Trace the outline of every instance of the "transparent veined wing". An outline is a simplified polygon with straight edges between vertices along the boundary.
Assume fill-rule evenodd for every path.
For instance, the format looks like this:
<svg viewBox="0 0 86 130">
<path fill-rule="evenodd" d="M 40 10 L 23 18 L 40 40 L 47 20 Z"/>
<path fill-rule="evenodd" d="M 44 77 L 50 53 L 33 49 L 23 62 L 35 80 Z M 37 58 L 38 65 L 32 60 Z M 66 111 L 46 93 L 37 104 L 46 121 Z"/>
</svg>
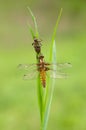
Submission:
<svg viewBox="0 0 86 130">
<path fill-rule="evenodd" d="M 34 70 L 32 69 L 37 69 L 37 64 L 19 64 L 18 67 L 19 69 L 23 69 L 29 71 Z"/>
<path fill-rule="evenodd" d="M 47 72 L 47 73 L 49 77 L 54 78 L 67 78 L 69 76 L 65 73 L 63 73 L 57 70 L 51 69 Z"/>
<path fill-rule="evenodd" d="M 60 70 L 71 67 L 73 66 L 69 63 L 50 63 L 52 64 L 48 64 L 50 69 L 52 70 L 53 68 L 57 70 Z"/>
<path fill-rule="evenodd" d="M 53 72 L 55 73 L 50 74 L 50 77 L 53 78 L 67 78 L 69 76 L 67 74 L 59 72 L 57 73 Z"/>
<path fill-rule="evenodd" d="M 36 70 L 34 71 L 33 69 L 33 71 L 24 75 L 23 78 L 24 80 L 33 79 L 37 78 L 39 72 Z"/>
</svg>

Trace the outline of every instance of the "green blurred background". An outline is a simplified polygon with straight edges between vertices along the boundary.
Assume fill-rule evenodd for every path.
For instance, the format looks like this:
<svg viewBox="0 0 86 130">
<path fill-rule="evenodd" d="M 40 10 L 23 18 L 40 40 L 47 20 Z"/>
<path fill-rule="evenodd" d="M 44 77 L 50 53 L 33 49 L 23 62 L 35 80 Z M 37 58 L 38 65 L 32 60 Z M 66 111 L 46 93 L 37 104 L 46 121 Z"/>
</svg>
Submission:
<svg viewBox="0 0 86 130">
<path fill-rule="evenodd" d="M 35 53 L 31 44 L 33 41 L 27 25 L 28 22 L 33 26 L 32 20 L 27 8 L 28 5 L 32 10 L 37 19 L 38 26 L 40 35 L 40 37 L 43 41 L 43 45 L 42 50 L 45 55 L 45 59 L 48 60 L 49 54 L 50 42 L 54 26 L 55 26 L 56 20 L 61 7 L 63 8 L 63 11 L 56 37 L 57 53 L 57 62 L 71 62 L 73 67 L 67 70 L 70 76 L 68 79 L 60 79 L 56 80 L 54 95 L 51 110 L 48 126 L 48 130 L 86 130 L 86 71 L 86 0 L 71 0 L 73 1 L 65 0 L 42 0 L 44 1 L 36 0 L 0 0 L 0 130 L 39 130 L 40 121 L 38 105 L 37 96 L 37 89 L 36 80 L 25 81 L 21 79 L 24 72 L 17 69 L 18 64 L 23 63 L 36 63 L 35 57 Z"/>
</svg>

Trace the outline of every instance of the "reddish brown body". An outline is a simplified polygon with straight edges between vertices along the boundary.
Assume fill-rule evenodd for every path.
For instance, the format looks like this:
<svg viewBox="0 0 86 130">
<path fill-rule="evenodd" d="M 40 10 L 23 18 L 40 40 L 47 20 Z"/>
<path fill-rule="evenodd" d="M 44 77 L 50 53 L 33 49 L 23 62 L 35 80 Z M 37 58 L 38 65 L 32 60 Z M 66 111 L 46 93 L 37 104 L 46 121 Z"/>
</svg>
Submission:
<svg viewBox="0 0 86 130">
<path fill-rule="evenodd" d="M 45 63 L 43 59 L 45 57 L 41 55 L 39 58 L 39 63 L 37 64 L 38 66 L 38 70 L 40 73 L 40 79 L 43 86 L 44 87 L 46 87 L 46 71 L 50 70 L 49 69 L 49 68 L 45 66 L 50 64 Z"/>
<path fill-rule="evenodd" d="M 40 79 L 42 84 L 45 89 L 46 86 L 46 71 L 42 70 L 40 72 Z"/>
</svg>

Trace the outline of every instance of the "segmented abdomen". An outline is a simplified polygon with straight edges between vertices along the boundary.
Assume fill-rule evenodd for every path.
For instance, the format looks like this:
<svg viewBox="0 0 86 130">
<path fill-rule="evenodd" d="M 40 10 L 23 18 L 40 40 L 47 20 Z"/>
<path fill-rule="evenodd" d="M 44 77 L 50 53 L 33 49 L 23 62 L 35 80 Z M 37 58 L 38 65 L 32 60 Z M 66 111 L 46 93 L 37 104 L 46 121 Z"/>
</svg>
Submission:
<svg viewBox="0 0 86 130">
<path fill-rule="evenodd" d="M 46 72 L 43 70 L 41 70 L 40 73 L 40 79 L 42 83 L 43 87 L 46 87 Z"/>
</svg>

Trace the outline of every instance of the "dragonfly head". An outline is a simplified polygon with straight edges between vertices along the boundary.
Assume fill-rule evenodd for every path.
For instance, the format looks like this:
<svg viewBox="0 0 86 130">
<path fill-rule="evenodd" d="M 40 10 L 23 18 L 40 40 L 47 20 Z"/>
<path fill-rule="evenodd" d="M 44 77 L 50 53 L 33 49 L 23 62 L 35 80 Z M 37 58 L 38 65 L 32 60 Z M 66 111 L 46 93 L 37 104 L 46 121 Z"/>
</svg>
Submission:
<svg viewBox="0 0 86 130">
<path fill-rule="evenodd" d="M 42 62 L 43 64 L 44 59 L 43 61 L 44 57 L 41 53 L 38 58 L 41 64 Z"/>
</svg>

